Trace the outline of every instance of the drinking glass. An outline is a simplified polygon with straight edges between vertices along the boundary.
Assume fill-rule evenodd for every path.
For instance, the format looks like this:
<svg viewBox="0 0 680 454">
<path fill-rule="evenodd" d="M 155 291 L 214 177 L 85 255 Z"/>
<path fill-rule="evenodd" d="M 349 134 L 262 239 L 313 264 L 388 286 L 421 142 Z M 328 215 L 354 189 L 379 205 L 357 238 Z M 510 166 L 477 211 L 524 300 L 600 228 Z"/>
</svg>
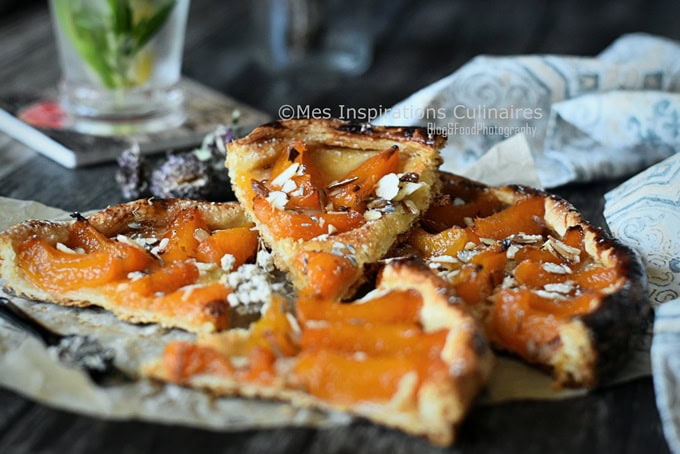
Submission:
<svg viewBox="0 0 680 454">
<path fill-rule="evenodd" d="M 61 106 L 74 129 L 87 133 L 105 135 L 131 134 L 157 131 L 178 126 L 184 121 L 183 96 L 178 84 L 181 76 L 181 61 L 189 4 L 189 0 L 50 0 L 50 7 L 62 71 L 62 78 L 59 89 Z"/>
</svg>

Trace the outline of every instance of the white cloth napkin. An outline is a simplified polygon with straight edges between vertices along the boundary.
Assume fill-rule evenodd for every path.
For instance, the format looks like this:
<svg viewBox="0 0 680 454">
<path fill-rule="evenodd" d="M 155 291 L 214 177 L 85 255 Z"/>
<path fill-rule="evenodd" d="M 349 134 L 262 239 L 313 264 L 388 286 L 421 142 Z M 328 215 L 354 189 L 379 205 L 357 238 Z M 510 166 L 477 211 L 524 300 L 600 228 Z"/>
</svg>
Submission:
<svg viewBox="0 0 680 454">
<path fill-rule="evenodd" d="M 624 35 L 595 58 L 547 55 L 502 57 L 478 56 L 449 76 L 422 89 L 398 104 L 376 120 L 377 124 L 417 125 L 448 130 L 449 134 L 448 146 L 443 150 L 444 170 L 460 172 L 478 159 L 495 144 L 516 133 L 523 132 L 526 136 L 537 164 L 543 186 L 552 187 L 574 181 L 588 181 L 604 177 L 622 176 L 644 168 L 680 150 L 680 43 L 643 34 Z"/>
<path fill-rule="evenodd" d="M 656 308 L 651 351 L 651 361 L 657 404 L 668 444 L 675 453 L 680 453 L 680 154 L 675 154 L 632 178 L 607 194 L 604 213 L 613 234 L 640 253 L 647 268 L 651 303 Z"/>
</svg>

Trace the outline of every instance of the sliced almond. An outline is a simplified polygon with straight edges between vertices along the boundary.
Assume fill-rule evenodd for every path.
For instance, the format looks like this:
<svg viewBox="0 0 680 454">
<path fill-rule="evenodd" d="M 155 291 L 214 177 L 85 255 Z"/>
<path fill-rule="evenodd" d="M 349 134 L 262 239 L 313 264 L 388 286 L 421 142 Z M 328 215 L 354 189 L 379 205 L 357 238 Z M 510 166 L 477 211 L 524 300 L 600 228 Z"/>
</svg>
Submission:
<svg viewBox="0 0 680 454">
<path fill-rule="evenodd" d="M 301 165 L 297 162 L 292 164 L 288 167 L 275 178 L 271 182 L 272 187 L 281 187 L 285 182 L 289 180 L 294 176 L 295 176 L 298 171 Z"/>
</svg>

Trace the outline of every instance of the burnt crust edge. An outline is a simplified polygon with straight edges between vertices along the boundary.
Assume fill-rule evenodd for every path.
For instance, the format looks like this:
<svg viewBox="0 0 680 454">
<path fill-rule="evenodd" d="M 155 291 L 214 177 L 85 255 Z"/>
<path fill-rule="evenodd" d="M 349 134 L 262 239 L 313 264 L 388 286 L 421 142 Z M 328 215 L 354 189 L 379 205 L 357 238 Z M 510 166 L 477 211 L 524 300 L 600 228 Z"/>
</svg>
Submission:
<svg viewBox="0 0 680 454">
<path fill-rule="evenodd" d="M 561 213 L 567 224 L 581 226 L 592 235 L 590 242 L 594 244 L 599 255 L 608 250 L 620 275 L 625 281 L 616 291 L 601 298 L 596 308 L 587 314 L 572 317 L 572 321 L 581 321 L 587 329 L 595 356 L 592 380 L 582 384 L 588 387 L 595 387 L 611 378 L 630 357 L 631 352 L 640 341 L 653 318 L 648 292 L 647 276 L 639 254 L 613 237 L 603 229 L 593 225 L 585 219 L 577 209 L 564 198 L 543 190 L 521 185 L 509 185 L 497 187 L 489 186 L 451 173 L 440 171 L 443 187 L 449 184 L 459 184 L 479 189 L 490 189 L 499 194 L 514 198 L 518 196 L 539 196 L 550 200 Z M 574 384 L 568 381 L 561 383 L 567 385 Z"/>
</svg>

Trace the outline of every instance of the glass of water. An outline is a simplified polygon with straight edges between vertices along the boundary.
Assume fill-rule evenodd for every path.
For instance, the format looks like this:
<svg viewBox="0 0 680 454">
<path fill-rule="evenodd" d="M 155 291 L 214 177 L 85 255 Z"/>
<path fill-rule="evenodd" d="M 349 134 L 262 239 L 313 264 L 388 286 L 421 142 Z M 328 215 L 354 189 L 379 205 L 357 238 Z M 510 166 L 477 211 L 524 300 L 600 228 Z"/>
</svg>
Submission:
<svg viewBox="0 0 680 454">
<path fill-rule="evenodd" d="M 189 0 L 49 0 L 62 71 L 60 87 L 60 103 L 75 130 L 92 134 L 111 135 L 158 131 L 178 126 L 184 121 L 183 96 L 178 84 L 181 76 L 181 63 Z"/>
</svg>

